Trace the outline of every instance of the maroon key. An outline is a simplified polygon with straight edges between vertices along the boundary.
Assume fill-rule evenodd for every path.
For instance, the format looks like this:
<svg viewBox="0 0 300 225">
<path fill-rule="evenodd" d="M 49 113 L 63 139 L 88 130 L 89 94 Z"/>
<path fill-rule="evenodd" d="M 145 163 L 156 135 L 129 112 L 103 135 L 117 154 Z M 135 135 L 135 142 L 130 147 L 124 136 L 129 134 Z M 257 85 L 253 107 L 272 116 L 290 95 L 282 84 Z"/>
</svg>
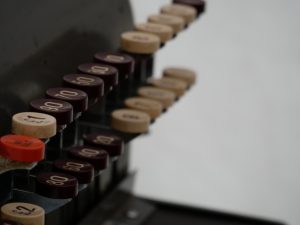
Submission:
<svg viewBox="0 0 300 225">
<path fill-rule="evenodd" d="M 73 109 L 74 113 L 79 113 L 87 110 L 88 108 L 88 98 L 87 94 L 83 91 L 76 89 L 64 87 L 59 87 L 55 88 L 51 88 L 46 91 L 46 97 L 56 99 L 65 101 L 69 103 L 73 106 Z"/>
<path fill-rule="evenodd" d="M 118 70 L 115 68 L 111 66 L 102 64 L 94 63 L 85 63 L 87 64 L 82 64 L 78 66 L 78 71 L 81 73 L 92 75 L 101 78 L 104 82 L 104 93 L 106 94 L 111 91 L 112 91 L 113 87 L 118 85 Z"/>
<path fill-rule="evenodd" d="M 93 181 L 94 175 L 94 170 L 93 166 L 89 163 L 82 161 L 70 159 L 60 159 L 55 161 L 54 160 L 53 167 L 56 172 L 59 172 L 71 175 L 77 178 L 79 184 L 87 184 Z"/>
<path fill-rule="evenodd" d="M 85 134 L 83 138 L 84 140 L 84 144 L 88 146 L 94 146 L 92 147 L 103 149 L 108 152 L 108 153 L 110 157 L 115 157 L 119 156 L 123 153 L 124 149 L 124 143 L 123 139 L 113 134 L 106 132 L 101 132 L 103 133 L 98 133 L 86 135 Z"/>
<path fill-rule="evenodd" d="M 56 118 L 57 124 L 58 125 L 65 125 L 71 123 L 73 120 L 73 108 L 71 104 L 67 102 L 59 100 L 53 99 L 42 98 L 40 99 L 36 99 L 31 101 L 30 103 L 30 107 L 32 111 L 49 114 L 50 115 Z"/>
<path fill-rule="evenodd" d="M 97 62 L 115 67 L 118 70 L 119 74 L 119 80 L 121 80 L 128 79 L 131 74 L 133 73 L 134 69 L 134 59 L 130 56 L 126 54 L 122 53 L 114 52 L 99 52 L 94 55 L 94 58 Z"/>
<path fill-rule="evenodd" d="M 63 199 L 72 198 L 78 195 L 78 180 L 73 176 L 61 173 L 56 173 L 52 172 L 50 173 L 39 174 L 36 179 L 36 192 L 41 195 L 47 197 L 52 198 Z"/>
<path fill-rule="evenodd" d="M 68 153 L 70 158 L 81 160 L 89 163 L 93 165 L 95 170 L 97 171 L 104 170 L 108 165 L 108 154 L 106 151 L 99 149 L 93 148 L 86 146 L 78 146 L 80 147 L 75 147 L 69 150 Z"/>
<path fill-rule="evenodd" d="M 72 88 L 81 90 L 88 94 L 89 102 L 95 102 L 102 98 L 104 95 L 104 84 L 103 80 L 97 77 L 85 74 L 69 74 L 63 76 L 63 84 L 64 86 Z"/>
<path fill-rule="evenodd" d="M 206 3 L 204 0 L 173 0 L 173 3 L 175 3 L 187 5 L 194 7 L 197 11 L 197 14 L 198 16 L 205 11 Z"/>
</svg>

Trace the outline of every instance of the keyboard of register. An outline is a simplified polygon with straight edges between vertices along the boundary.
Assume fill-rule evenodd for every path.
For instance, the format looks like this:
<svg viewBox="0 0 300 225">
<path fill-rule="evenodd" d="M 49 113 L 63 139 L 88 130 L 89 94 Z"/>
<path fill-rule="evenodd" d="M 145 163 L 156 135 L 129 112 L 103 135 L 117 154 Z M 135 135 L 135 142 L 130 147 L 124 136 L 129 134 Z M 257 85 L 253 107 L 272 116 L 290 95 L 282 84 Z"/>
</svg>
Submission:
<svg viewBox="0 0 300 225">
<path fill-rule="evenodd" d="M 0 77 L 1 87 L 0 94 L 1 138 L 0 142 L 1 164 L 1 189 L 0 198 L 1 204 L 2 224 L 42 224 L 61 225 L 74 224 L 81 220 L 98 202 L 102 200 L 128 176 L 129 142 L 141 134 L 148 132 L 148 127 L 177 100 L 189 89 L 195 81 L 194 71 L 173 67 L 162 71 L 162 79 L 152 79 L 155 54 L 161 50 L 168 41 L 176 41 L 176 36 L 193 28 L 192 24 L 204 10 L 203 1 L 199 1 L 202 5 L 187 6 L 188 1 L 175 1 L 187 4 L 162 7 L 160 14 L 148 16 L 150 24 L 142 23 L 138 25 L 133 24 L 129 1 L 66 1 L 58 3 L 50 1 L 39 3 L 32 0 L 24 2 L 10 1 L 1 3 L 0 10 L 4 19 L 0 21 L 3 34 L 0 38 L 2 50 L 0 54 Z"/>
</svg>

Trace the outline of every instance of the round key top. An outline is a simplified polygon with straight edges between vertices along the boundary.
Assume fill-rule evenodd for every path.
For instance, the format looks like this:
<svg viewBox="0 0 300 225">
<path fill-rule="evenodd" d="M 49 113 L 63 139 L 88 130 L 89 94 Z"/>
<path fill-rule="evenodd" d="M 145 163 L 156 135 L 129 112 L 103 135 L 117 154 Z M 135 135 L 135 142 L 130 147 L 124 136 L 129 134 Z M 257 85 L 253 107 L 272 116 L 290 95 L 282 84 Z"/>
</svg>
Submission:
<svg viewBox="0 0 300 225">
<path fill-rule="evenodd" d="M 61 159 L 54 161 L 53 166 L 55 171 L 71 175 L 77 178 L 79 184 L 87 184 L 91 182 L 92 182 L 94 175 L 94 170 L 93 166 L 89 163 L 82 161 L 70 159 Z"/>
<path fill-rule="evenodd" d="M 100 132 L 102 133 L 97 133 L 86 135 L 85 134 L 83 138 L 84 140 L 84 144 L 88 146 L 92 146 L 96 148 L 105 149 L 109 155 L 110 156 L 112 157 L 119 156 L 123 153 L 124 149 L 124 143 L 123 139 L 113 134 L 106 132 Z"/>
<path fill-rule="evenodd" d="M 48 173 L 40 174 L 36 177 L 36 192 L 41 195 L 46 197 L 60 199 L 64 199 L 71 198 L 75 197 L 78 193 L 78 180 L 73 176 L 67 174 L 51 172 L 52 173 Z"/>
<path fill-rule="evenodd" d="M 124 79 L 128 79 L 130 74 L 133 73 L 134 69 L 134 59 L 130 56 L 126 54 L 122 53 L 112 52 L 99 52 L 94 55 L 95 60 L 100 63 L 106 64 L 115 67 L 118 71 L 120 80 Z"/>
<path fill-rule="evenodd" d="M 161 102 L 164 108 L 167 108 L 171 106 L 174 102 L 176 98 L 176 96 L 174 92 L 158 88 L 154 87 L 149 87 L 145 86 L 147 87 L 142 87 L 138 89 L 138 94 L 143 97 L 155 100 Z"/>
<path fill-rule="evenodd" d="M 113 111 L 111 115 L 112 117 L 111 125 L 113 129 L 123 132 L 128 133 L 142 133 L 147 132 L 150 124 L 150 119 L 149 115 L 143 112 L 138 111 L 129 109 L 120 109 Z"/>
<path fill-rule="evenodd" d="M 51 88 L 46 91 L 46 97 L 60 100 L 65 101 L 69 103 L 73 106 L 73 109 L 74 113 L 77 113 L 85 111 L 88 109 L 88 97 L 86 93 L 80 90 L 76 89 L 69 88 L 65 87 L 59 87 L 57 88 Z"/>
<path fill-rule="evenodd" d="M 93 101 L 97 101 L 103 97 L 104 93 L 104 84 L 103 80 L 97 77 L 84 74 L 69 74 L 63 76 L 63 84 L 68 87 L 81 90 L 85 92 L 88 96 L 89 102 Z"/>
<path fill-rule="evenodd" d="M 132 97 L 125 100 L 124 105 L 129 108 L 147 113 L 149 115 L 151 119 L 155 119 L 156 118 L 161 114 L 163 109 L 163 105 L 160 102 L 153 100 L 141 97 Z"/>
<path fill-rule="evenodd" d="M 30 136 L 42 139 L 47 139 L 54 136 L 56 133 L 56 120 L 53 116 L 46 114 L 42 113 L 30 112 L 23 112 L 15 114 L 12 118 L 12 133 L 22 135 Z"/>
<path fill-rule="evenodd" d="M 185 92 L 188 86 L 186 82 L 179 80 L 171 78 L 167 78 L 163 77 L 164 78 L 157 79 L 153 79 L 149 80 L 149 83 L 156 87 L 164 89 L 169 90 L 175 93 L 176 97 L 178 97 L 182 96 Z"/>
<path fill-rule="evenodd" d="M 155 35 L 141 32 L 133 31 L 128 31 L 130 32 L 125 32 L 121 34 L 121 48 L 125 51 L 130 53 L 143 54 L 152 54 L 156 52 L 159 48 L 160 44 L 160 38 Z"/>
<path fill-rule="evenodd" d="M 195 8 L 196 8 L 197 12 L 198 15 L 204 12 L 205 10 L 206 2 L 203 0 L 173 0 L 173 3 L 175 3 L 187 5 L 191 6 Z"/>
<path fill-rule="evenodd" d="M 185 24 L 188 24 L 195 20 L 197 13 L 196 9 L 193 7 L 187 5 L 179 4 L 172 4 L 164 6 L 161 9 L 161 13 L 171 15 L 178 16 L 182 17 L 185 21 Z"/>
<path fill-rule="evenodd" d="M 167 42 L 168 40 L 172 39 L 174 31 L 173 32 L 173 28 L 167 25 L 152 23 L 142 23 L 135 25 L 135 30 L 139 31 L 156 35 L 160 38 L 160 42 L 163 43 Z"/>
<path fill-rule="evenodd" d="M 65 125 L 71 123 L 73 120 L 73 109 L 71 104 L 67 102 L 59 100 L 53 99 L 42 98 L 40 99 L 36 99 L 31 101 L 30 104 L 31 110 L 38 112 L 45 113 L 50 115 L 56 118 L 57 124 L 58 125 Z"/>
<path fill-rule="evenodd" d="M 166 77 L 177 79 L 181 80 L 187 83 L 189 84 L 187 85 L 192 85 L 195 83 L 196 79 L 196 74 L 194 71 L 187 69 L 175 67 L 170 67 L 163 70 L 163 76 Z"/>
<path fill-rule="evenodd" d="M 173 28 L 174 33 L 177 33 L 183 30 L 185 24 L 185 20 L 182 18 L 178 16 L 169 15 L 165 14 L 159 14 L 155 15 L 152 15 L 148 17 L 148 22 L 159 24 L 167 25 Z"/>
<path fill-rule="evenodd" d="M 0 219 L 0 225 L 24 225 L 20 223 L 19 222 L 15 222 L 10 220 L 4 220 Z"/>
<path fill-rule="evenodd" d="M 89 147 L 85 146 L 81 146 L 79 147 L 75 147 L 69 150 L 69 157 L 71 158 L 80 160 L 85 161 L 93 165 L 96 171 L 99 171 L 104 169 L 107 168 L 108 164 L 108 154 L 106 151 L 99 149 Z"/>
<path fill-rule="evenodd" d="M 115 68 L 111 66 L 102 64 L 94 63 L 85 63 L 87 64 L 82 64 L 78 66 L 78 71 L 82 73 L 91 75 L 96 76 L 100 78 L 104 81 L 104 92 L 107 93 L 113 89 L 115 87 L 114 86 L 118 85 L 118 70 Z"/>
<path fill-rule="evenodd" d="M 19 202 L 12 202 L 14 203 L 9 203 L 2 206 L 1 209 L 1 217 L 4 219 L 10 220 L 16 222 L 14 223 L 3 223 L 3 225 L 15 225 L 19 224 L 26 225 L 44 225 L 45 223 L 45 210 L 41 207 L 37 205 L 27 203 Z"/>
<path fill-rule="evenodd" d="M 40 139 L 28 136 L 20 135 L 5 135 L 0 138 L 0 155 L 1 155 L 6 158 L 13 161 L 24 162 L 36 162 L 40 161 L 44 158 L 45 144 Z"/>
</svg>

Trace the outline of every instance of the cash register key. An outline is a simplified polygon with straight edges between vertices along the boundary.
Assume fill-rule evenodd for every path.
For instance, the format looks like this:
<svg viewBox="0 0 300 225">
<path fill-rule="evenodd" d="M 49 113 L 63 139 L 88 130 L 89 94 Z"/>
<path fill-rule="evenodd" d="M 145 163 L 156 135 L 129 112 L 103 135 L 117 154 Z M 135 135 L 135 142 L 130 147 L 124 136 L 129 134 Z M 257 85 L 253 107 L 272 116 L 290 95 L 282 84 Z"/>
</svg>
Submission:
<svg viewBox="0 0 300 225">
<path fill-rule="evenodd" d="M 56 132 L 56 119 L 52 116 L 47 114 L 34 112 L 22 112 L 14 115 L 13 114 L 12 121 L 12 133 L 22 135 L 30 136 L 42 139 L 47 139 L 52 137 L 55 136 Z"/>
<path fill-rule="evenodd" d="M 71 175 L 77 178 L 79 184 L 87 184 L 92 182 L 93 180 L 94 174 L 94 170 L 93 166 L 89 163 L 82 161 L 70 159 L 59 159 L 54 161 L 53 166 L 55 172 L 59 172 Z"/>
<path fill-rule="evenodd" d="M 109 65 L 114 67 L 118 70 L 119 74 L 119 80 L 128 79 L 131 73 L 132 74 L 134 70 L 134 59 L 130 56 L 126 54 L 122 53 L 112 52 L 99 52 L 94 55 L 94 58 L 97 62 Z"/>
<path fill-rule="evenodd" d="M 191 6 L 195 8 L 196 8 L 197 11 L 197 15 L 199 15 L 205 11 L 206 3 L 204 0 L 173 0 L 174 3 L 182 4 Z"/>
<path fill-rule="evenodd" d="M 112 119 L 111 120 L 111 125 L 113 129 L 123 132 L 128 133 L 143 133 L 148 131 L 151 119 L 148 114 L 136 110 L 128 109 L 119 109 L 114 111 L 113 111 L 111 115 Z"/>
<path fill-rule="evenodd" d="M 78 71 L 81 73 L 92 75 L 102 79 L 104 82 L 104 92 L 105 94 L 113 90 L 114 87 L 118 85 L 119 79 L 118 70 L 114 67 L 108 65 L 96 63 L 86 63 L 78 66 Z"/>
<path fill-rule="evenodd" d="M 38 112 L 45 113 L 50 115 L 56 118 L 57 124 L 58 125 L 65 125 L 70 124 L 73 120 L 73 108 L 71 104 L 67 102 L 54 99 L 43 98 L 39 99 L 31 100 L 30 104 L 31 110 Z"/>
<path fill-rule="evenodd" d="M 122 50 L 123 50 L 130 53 L 141 54 L 152 54 L 156 52 L 159 49 L 160 45 L 160 38 L 155 35 L 142 32 L 134 31 L 129 31 L 121 34 L 121 46 Z"/>
<path fill-rule="evenodd" d="M 154 23 L 156 24 L 160 24 L 167 25 L 173 28 L 173 30 L 175 34 L 183 30 L 185 24 L 185 20 L 182 17 L 170 15 L 164 14 L 157 14 L 155 15 L 150 15 L 148 18 L 148 22 Z"/>
<path fill-rule="evenodd" d="M 188 69 L 176 67 L 170 67 L 163 70 L 163 76 L 166 77 L 177 79 L 181 80 L 187 83 L 188 83 L 189 86 L 194 84 L 196 81 L 196 73 L 193 71 Z"/>
<path fill-rule="evenodd" d="M 16 135 L 10 134 L 12 135 L 6 135 L 1 137 L 0 140 L 0 155 L 3 157 L 12 161 L 29 163 L 41 161 L 44 157 L 45 149 L 45 144 L 40 139 L 33 137 L 21 135 Z"/>
<path fill-rule="evenodd" d="M 187 83 L 183 81 L 177 79 L 162 77 L 164 78 L 156 79 L 151 79 L 150 78 L 149 83 L 156 87 L 168 90 L 174 92 L 177 98 L 183 95 L 188 87 Z"/>
<path fill-rule="evenodd" d="M 96 171 L 100 171 L 106 169 L 108 166 L 108 153 L 104 150 L 96 148 L 85 146 L 78 146 L 80 147 L 75 147 L 71 148 L 68 152 L 68 155 L 70 158 L 79 160 L 84 161 L 89 163 L 93 166 Z"/>
<path fill-rule="evenodd" d="M 187 5 L 179 4 L 171 4 L 169 5 L 163 6 L 161 9 L 161 13 L 170 15 L 179 16 L 183 18 L 185 22 L 185 24 L 188 24 L 194 21 L 196 17 L 197 13 L 196 9 L 193 7 Z"/>
<path fill-rule="evenodd" d="M 41 195 L 46 197 L 58 199 L 66 199 L 75 197 L 78 193 L 78 180 L 73 176 L 67 174 L 61 173 L 52 172 L 48 173 L 40 174 L 36 177 L 36 192 Z"/>
<path fill-rule="evenodd" d="M 74 113 L 78 113 L 86 111 L 88 108 L 88 98 L 87 94 L 83 91 L 76 89 L 64 87 L 59 87 L 55 88 L 51 88 L 46 91 L 46 97 L 60 100 L 65 101 L 69 103 L 73 106 L 73 109 Z"/>
<path fill-rule="evenodd" d="M 174 92 L 163 89 L 158 88 L 154 87 L 147 86 L 143 87 L 140 87 L 137 92 L 139 96 L 155 100 L 161 102 L 164 108 L 165 109 L 171 106 L 174 102 L 176 98 L 176 96 Z"/>
<path fill-rule="evenodd" d="M 159 117 L 163 110 L 163 106 L 160 102 L 153 100 L 141 97 L 132 97 L 130 98 L 129 98 L 124 101 L 124 105 L 128 108 L 140 111 L 147 113 L 150 117 L 152 119 Z"/>
<path fill-rule="evenodd" d="M 63 76 L 63 85 L 72 88 L 81 90 L 85 92 L 88 96 L 89 102 L 94 101 L 94 102 L 99 100 L 100 99 L 104 96 L 104 84 L 103 80 L 97 77 L 85 74 L 68 74 Z"/>
<path fill-rule="evenodd" d="M 0 219 L 0 225 L 25 225 L 20 223 L 19 222 L 15 222 L 10 220 L 4 220 Z"/>
<path fill-rule="evenodd" d="M 124 142 L 122 138 L 110 133 L 106 132 L 102 132 L 100 133 L 96 133 L 85 135 L 83 136 L 84 144 L 87 146 L 92 146 L 96 148 L 105 149 L 109 155 L 111 157 L 115 157 L 119 156 L 123 153 L 124 149 Z"/>
<path fill-rule="evenodd" d="M 44 225 L 45 223 L 45 210 L 41 207 L 37 205 L 27 203 L 19 202 L 12 202 L 14 203 L 9 203 L 2 206 L 1 209 L 1 217 L 4 219 L 10 220 L 16 222 L 14 223 L 7 223 L 7 225 L 14 225 L 18 224 L 27 225 Z"/>
<path fill-rule="evenodd" d="M 172 27 L 167 25 L 153 23 L 149 23 L 149 22 L 147 23 L 142 23 L 135 25 L 135 30 L 142 32 L 148 33 L 156 35 L 160 38 L 161 43 L 165 43 L 170 40 L 172 39 L 174 32 Z"/>
</svg>

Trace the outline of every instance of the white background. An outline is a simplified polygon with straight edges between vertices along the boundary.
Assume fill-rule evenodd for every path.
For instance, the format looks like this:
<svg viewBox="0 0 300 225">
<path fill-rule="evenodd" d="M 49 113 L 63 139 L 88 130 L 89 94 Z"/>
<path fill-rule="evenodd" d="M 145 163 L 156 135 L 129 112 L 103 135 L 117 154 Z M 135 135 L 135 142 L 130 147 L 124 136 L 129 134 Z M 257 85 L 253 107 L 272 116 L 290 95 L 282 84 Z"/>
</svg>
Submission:
<svg viewBox="0 0 300 225">
<path fill-rule="evenodd" d="M 137 139 L 133 143 L 132 169 L 138 169 L 138 177 L 134 192 L 144 196 L 208 208 L 277 219 L 296 225 L 300 225 L 300 117 L 300 0 L 254 0 L 250 1 L 232 0 L 208 0 L 207 13 L 158 53 L 154 75 L 159 77 L 163 68 L 170 65 L 182 66 L 194 69 L 198 74 L 198 83 L 192 89 L 151 127 L 151 134 Z M 131 0 L 136 22 L 145 22 L 148 15 L 158 12 L 160 6 L 170 2 L 169 0 L 144 1 L 140 0 Z"/>
</svg>

